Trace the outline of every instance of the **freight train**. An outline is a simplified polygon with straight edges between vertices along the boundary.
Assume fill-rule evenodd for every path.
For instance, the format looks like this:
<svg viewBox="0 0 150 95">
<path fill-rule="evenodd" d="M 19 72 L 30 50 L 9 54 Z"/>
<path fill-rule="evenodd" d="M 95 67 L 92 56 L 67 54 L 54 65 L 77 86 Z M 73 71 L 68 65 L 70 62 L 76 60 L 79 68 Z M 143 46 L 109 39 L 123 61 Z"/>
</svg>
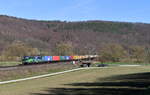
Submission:
<svg viewBox="0 0 150 95">
<path fill-rule="evenodd" d="M 64 62 L 71 61 L 76 61 L 89 60 L 93 59 L 97 57 L 97 55 L 83 55 L 81 56 L 24 56 L 22 59 L 22 63 L 23 65 L 34 64 L 39 64 L 42 63 L 40 64 L 49 63 Z"/>
</svg>

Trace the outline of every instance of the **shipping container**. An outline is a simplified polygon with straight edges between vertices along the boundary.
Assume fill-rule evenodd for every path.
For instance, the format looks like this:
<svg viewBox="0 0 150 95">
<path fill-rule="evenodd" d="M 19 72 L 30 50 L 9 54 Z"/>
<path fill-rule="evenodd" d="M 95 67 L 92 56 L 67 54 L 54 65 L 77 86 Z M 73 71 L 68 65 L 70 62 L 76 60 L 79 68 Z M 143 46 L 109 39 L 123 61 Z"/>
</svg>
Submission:
<svg viewBox="0 0 150 95">
<path fill-rule="evenodd" d="M 73 60 L 73 56 L 70 56 L 70 59 Z"/>
<path fill-rule="evenodd" d="M 52 61 L 52 56 L 44 56 L 43 55 L 42 60 L 46 62 L 48 61 Z"/>
<path fill-rule="evenodd" d="M 70 57 L 69 56 L 65 56 L 65 60 L 70 60 Z"/>
<path fill-rule="evenodd" d="M 79 56 L 73 56 L 73 60 L 74 58 L 75 60 L 79 59 Z"/>
<path fill-rule="evenodd" d="M 89 56 L 87 55 L 85 55 L 85 58 L 89 58 Z"/>
<path fill-rule="evenodd" d="M 81 56 L 78 56 L 78 59 L 81 59 Z"/>
<path fill-rule="evenodd" d="M 60 61 L 60 56 L 52 56 L 52 61 Z"/>
<path fill-rule="evenodd" d="M 67 56 L 69 57 L 69 60 L 71 60 L 71 56 Z"/>
<path fill-rule="evenodd" d="M 65 56 L 60 56 L 60 60 L 63 60 L 61 61 L 65 60 Z"/>
<path fill-rule="evenodd" d="M 74 61 L 76 58 L 76 56 L 73 56 Z"/>
</svg>

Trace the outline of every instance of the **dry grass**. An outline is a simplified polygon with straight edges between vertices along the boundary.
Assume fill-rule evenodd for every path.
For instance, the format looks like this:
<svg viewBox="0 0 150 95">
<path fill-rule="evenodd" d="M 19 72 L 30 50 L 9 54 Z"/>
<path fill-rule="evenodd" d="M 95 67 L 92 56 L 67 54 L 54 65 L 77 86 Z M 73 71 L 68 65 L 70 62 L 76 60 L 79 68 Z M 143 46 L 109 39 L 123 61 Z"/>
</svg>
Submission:
<svg viewBox="0 0 150 95">
<path fill-rule="evenodd" d="M 94 69 L 77 71 L 49 77 L 39 79 L 31 80 L 15 83 L 0 85 L 0 95 L 63 95 L 82 95 L 100 95 L 101 92 L 101 95 L 133 95 L 133 93 L 137 95 L 147 95 L 145 94 L 140 94 L 141 90 L 143 92 L 150 84 L 149 82 L 145 83 L 146 79 L 148 82 L 150 78 L 150 66 L 143 66 L 139 67 L 120 67 L 102 68 Z"/>
<path fill-rule="evenodd" d="M 78 68 L 72 64 L 44 64 L 42 65 L 35 65 L 23 66 L 12 69 L 4 70 L 0 70 L 0 81 L 15 79 L 28 77 L 37 75 L 50 73 L 62 71 L 74 68 Z"/>
</svg>

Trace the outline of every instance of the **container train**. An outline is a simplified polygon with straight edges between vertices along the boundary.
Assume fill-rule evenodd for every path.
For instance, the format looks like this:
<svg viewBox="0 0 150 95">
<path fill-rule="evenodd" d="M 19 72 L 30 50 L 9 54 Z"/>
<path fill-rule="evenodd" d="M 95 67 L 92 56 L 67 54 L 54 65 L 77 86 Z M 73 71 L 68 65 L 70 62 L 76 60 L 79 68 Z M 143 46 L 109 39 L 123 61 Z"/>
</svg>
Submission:
<svg viewBox="0 0 150 95">
<path fill-rule="evenodd" d="M 97 57 L 97 55 L 81 55 L 83 56 L 79 55 L 81 56 L 77 55 L 79 56 L 24 56 L 22 59 L 22 63 L 23 65 L 34 64 L 38 64 L 43 63 L 41 64 L 48 63 L 53 63 L 60 62 L 75 61 L 79 61 L 80 59 L 80 61 L 84 60 L 88 60 L 93 59 Z"/>
</svg>

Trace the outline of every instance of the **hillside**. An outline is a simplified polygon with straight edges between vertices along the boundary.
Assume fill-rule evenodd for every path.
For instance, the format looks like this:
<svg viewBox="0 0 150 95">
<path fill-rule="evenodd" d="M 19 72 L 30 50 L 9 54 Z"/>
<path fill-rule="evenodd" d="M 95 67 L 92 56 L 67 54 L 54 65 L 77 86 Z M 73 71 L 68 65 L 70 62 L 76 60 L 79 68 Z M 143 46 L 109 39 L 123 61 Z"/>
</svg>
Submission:
<svg viewBox="0 0 150 95">
<path fill-rule="evenodd" d="M 92 53 L 96 53 L 96 51 L 103 45 L 101 44 L 110 43 L 118 43 L 124 45 L 146 45 L 150 43 L 150 24 L 136 23 L 113 22 L 107 21 L 87 21 L 77 22 L 47 21 L 42 21 L 30 20 L 18 18 L 7 16 L 1 15 L 0 18 L 0 52 L 6 48 L 7 46 L 16 41 L 20 41 L 25 43 L 35 48 L 37 48 L 42 51 L 43 50 L 51 52 L 55 47 L 57 43 L 64 42 L 71 43 L 76 51 L 79 51 L 76 53 L 84 53 L 89 51 L 89 49 Z M 81 51 L 83 52 L 78 52 Z"/>
</svg>

